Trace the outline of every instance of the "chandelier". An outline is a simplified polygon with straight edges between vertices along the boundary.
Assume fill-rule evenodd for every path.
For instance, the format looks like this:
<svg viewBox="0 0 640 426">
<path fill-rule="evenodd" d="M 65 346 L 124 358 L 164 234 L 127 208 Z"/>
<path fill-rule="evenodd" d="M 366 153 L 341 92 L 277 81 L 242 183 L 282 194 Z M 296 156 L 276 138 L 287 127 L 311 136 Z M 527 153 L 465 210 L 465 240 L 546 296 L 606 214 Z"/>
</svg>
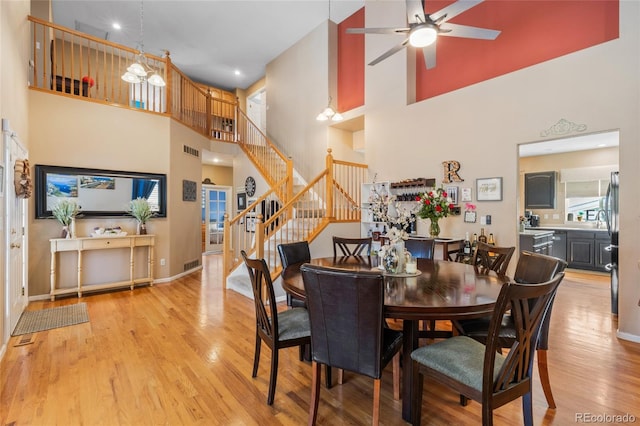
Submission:
<svg viewBox="0 0 640 426">
<path fill-rule="evenodd" d="M 345 118 L 331 106 L 331 97 L 329 97 L 328 105 L 323 111 L 316 116 L 316 120 L 321 121 L 326 121 L 330 119 L 333 121 L 341 121 Z"/>
<path fill-rule="evenodd" d="M 156 70 L 150 66 L 144 53 L 143 30 L 143 3 L 141 0 L 140 7 L 140 52 L 135 57 L 135 62 L 127 68 L 127 70 L 121 77 L 125 82 L 133 84 L 141 83 L 145 81 L 151 85 L 159 87 L 167 86 L 164 80 Z"/>
</svg>

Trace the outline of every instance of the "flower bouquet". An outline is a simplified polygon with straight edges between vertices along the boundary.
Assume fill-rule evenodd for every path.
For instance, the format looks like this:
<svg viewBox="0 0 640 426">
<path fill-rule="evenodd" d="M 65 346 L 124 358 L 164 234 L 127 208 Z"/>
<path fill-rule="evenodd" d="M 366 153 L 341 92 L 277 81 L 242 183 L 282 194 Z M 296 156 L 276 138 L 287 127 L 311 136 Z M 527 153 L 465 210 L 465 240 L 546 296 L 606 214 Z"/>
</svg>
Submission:
<svg viewBox="0 0 640 426">
<path fill-rule="evenodd" d="M 419 195 L 416 199 L 419 203 L 419 209 L 417 213 L 420 218 L 426 219 L 430 219 L 431 223 L 430 228 L 430 237 L 436 237 L 440 234 L 440 229 L 438 222 L 440 218 L 447 217 L 452 211 L 454 207 L 451 200 L 448 196 L 447 192 L 441 187 Z"/>
</svg>

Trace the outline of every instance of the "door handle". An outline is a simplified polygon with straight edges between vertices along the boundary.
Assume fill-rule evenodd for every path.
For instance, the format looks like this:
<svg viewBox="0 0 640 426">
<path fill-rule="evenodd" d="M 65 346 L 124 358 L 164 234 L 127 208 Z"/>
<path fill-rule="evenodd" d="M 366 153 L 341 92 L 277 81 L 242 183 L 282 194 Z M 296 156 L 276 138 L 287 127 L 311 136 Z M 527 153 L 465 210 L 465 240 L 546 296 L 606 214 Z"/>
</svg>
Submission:
<svg viewBox="0 0 640 426">
<path fill-rule="evenodd" d="M 11 243 L 10 248 L 21 248 L 21 245 L 18 243 Z"/>
<path fill-rule="evenodd" d="M 604 269 L 607 271 L 611 271 L 613 268 L 613 264 L 611 263 L 604 265 Z"/>
</svg>

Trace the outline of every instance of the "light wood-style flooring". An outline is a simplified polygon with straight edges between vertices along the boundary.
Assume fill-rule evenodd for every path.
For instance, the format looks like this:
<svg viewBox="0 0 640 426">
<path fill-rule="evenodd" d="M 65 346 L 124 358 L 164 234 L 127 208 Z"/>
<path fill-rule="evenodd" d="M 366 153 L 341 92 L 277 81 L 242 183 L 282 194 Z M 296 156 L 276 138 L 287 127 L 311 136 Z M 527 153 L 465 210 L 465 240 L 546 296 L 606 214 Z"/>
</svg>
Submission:
<svg viewBox="0 0 640 426">
<path fill-rule="evenodd" d="M 87 302 L 90 319 L 88 323 L 36 333 L 32 344 L 14 347 L 21 337 L 11 337 L 7 352 L 0 364 L 0 425 L 306 425 L 310 396 L 311 370 L 309 363 L 298 361 L 298 348 L 282 350 L 274 406 L 266 406 L 270 352 L 264 345 L 258 378 L 251 378 L 254 343 L 254 303 L 235 292 L 225 290 L 221 281 L 221 256 L 205 256 L 203 271 L 165 284 L 99 294 L 87 294 L 81 299 L 31 302 L 29 310 Z M 573 425 L 581 412 L 596 415 L 632 415 L 640 423 L 640 345 L 618 340 L 615 335 L 616 321 L 610 314 L 608 277 L 570 272 L 559 289 L 553 313 L 548 361 L 557 410 L 548 410 L 536 372 L 533 395 L 535 425 Z M 345 373 L 345 384 L 322 389 L 318 423 L 328 425 L 363 425 L 371 423 L 372 379 Z M 425 425 L 480 424 L 480 405 L 472 401 L 467 407 L 460 407 L 458 395 L 442 386 L 425 383 L 423 421 Z M 385 425 L 403 425 L 400 402 L 392 399 L 391 369 L 389 365 L 382 382 L 381 423 Z M 497 425 L 522 424 L 521 403 L 516 401 L 495 410 L 494 418 Z"/>
</svg>

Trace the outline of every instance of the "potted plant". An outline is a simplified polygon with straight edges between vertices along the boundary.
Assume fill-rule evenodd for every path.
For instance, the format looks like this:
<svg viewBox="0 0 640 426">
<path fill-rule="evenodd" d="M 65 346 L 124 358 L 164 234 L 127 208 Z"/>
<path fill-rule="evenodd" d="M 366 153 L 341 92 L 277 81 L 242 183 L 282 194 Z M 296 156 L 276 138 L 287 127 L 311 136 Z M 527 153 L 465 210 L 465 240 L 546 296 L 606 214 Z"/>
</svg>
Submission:
<svg viewBox="0 0 640 426">
<path fill-rule="evenodd" d="M 65 199 L 60 199 L 52 209 L 53 216 L 63 225 L 62 238 L 71 238 L 75 237 L 75 218 L 80 212 L 80 207 L 76 201 Z"/>
<path fill-rule="evenodd" d="M 147 199 L 140 197 L 130 201 L 127 211 L 130 215 L 137 219 L 138 225 L 137 234 L 143 235 L 147 233 L 146 228 L 146 223 L 155 213 L 151 209 L 150 205 Z"/>
</svg>

